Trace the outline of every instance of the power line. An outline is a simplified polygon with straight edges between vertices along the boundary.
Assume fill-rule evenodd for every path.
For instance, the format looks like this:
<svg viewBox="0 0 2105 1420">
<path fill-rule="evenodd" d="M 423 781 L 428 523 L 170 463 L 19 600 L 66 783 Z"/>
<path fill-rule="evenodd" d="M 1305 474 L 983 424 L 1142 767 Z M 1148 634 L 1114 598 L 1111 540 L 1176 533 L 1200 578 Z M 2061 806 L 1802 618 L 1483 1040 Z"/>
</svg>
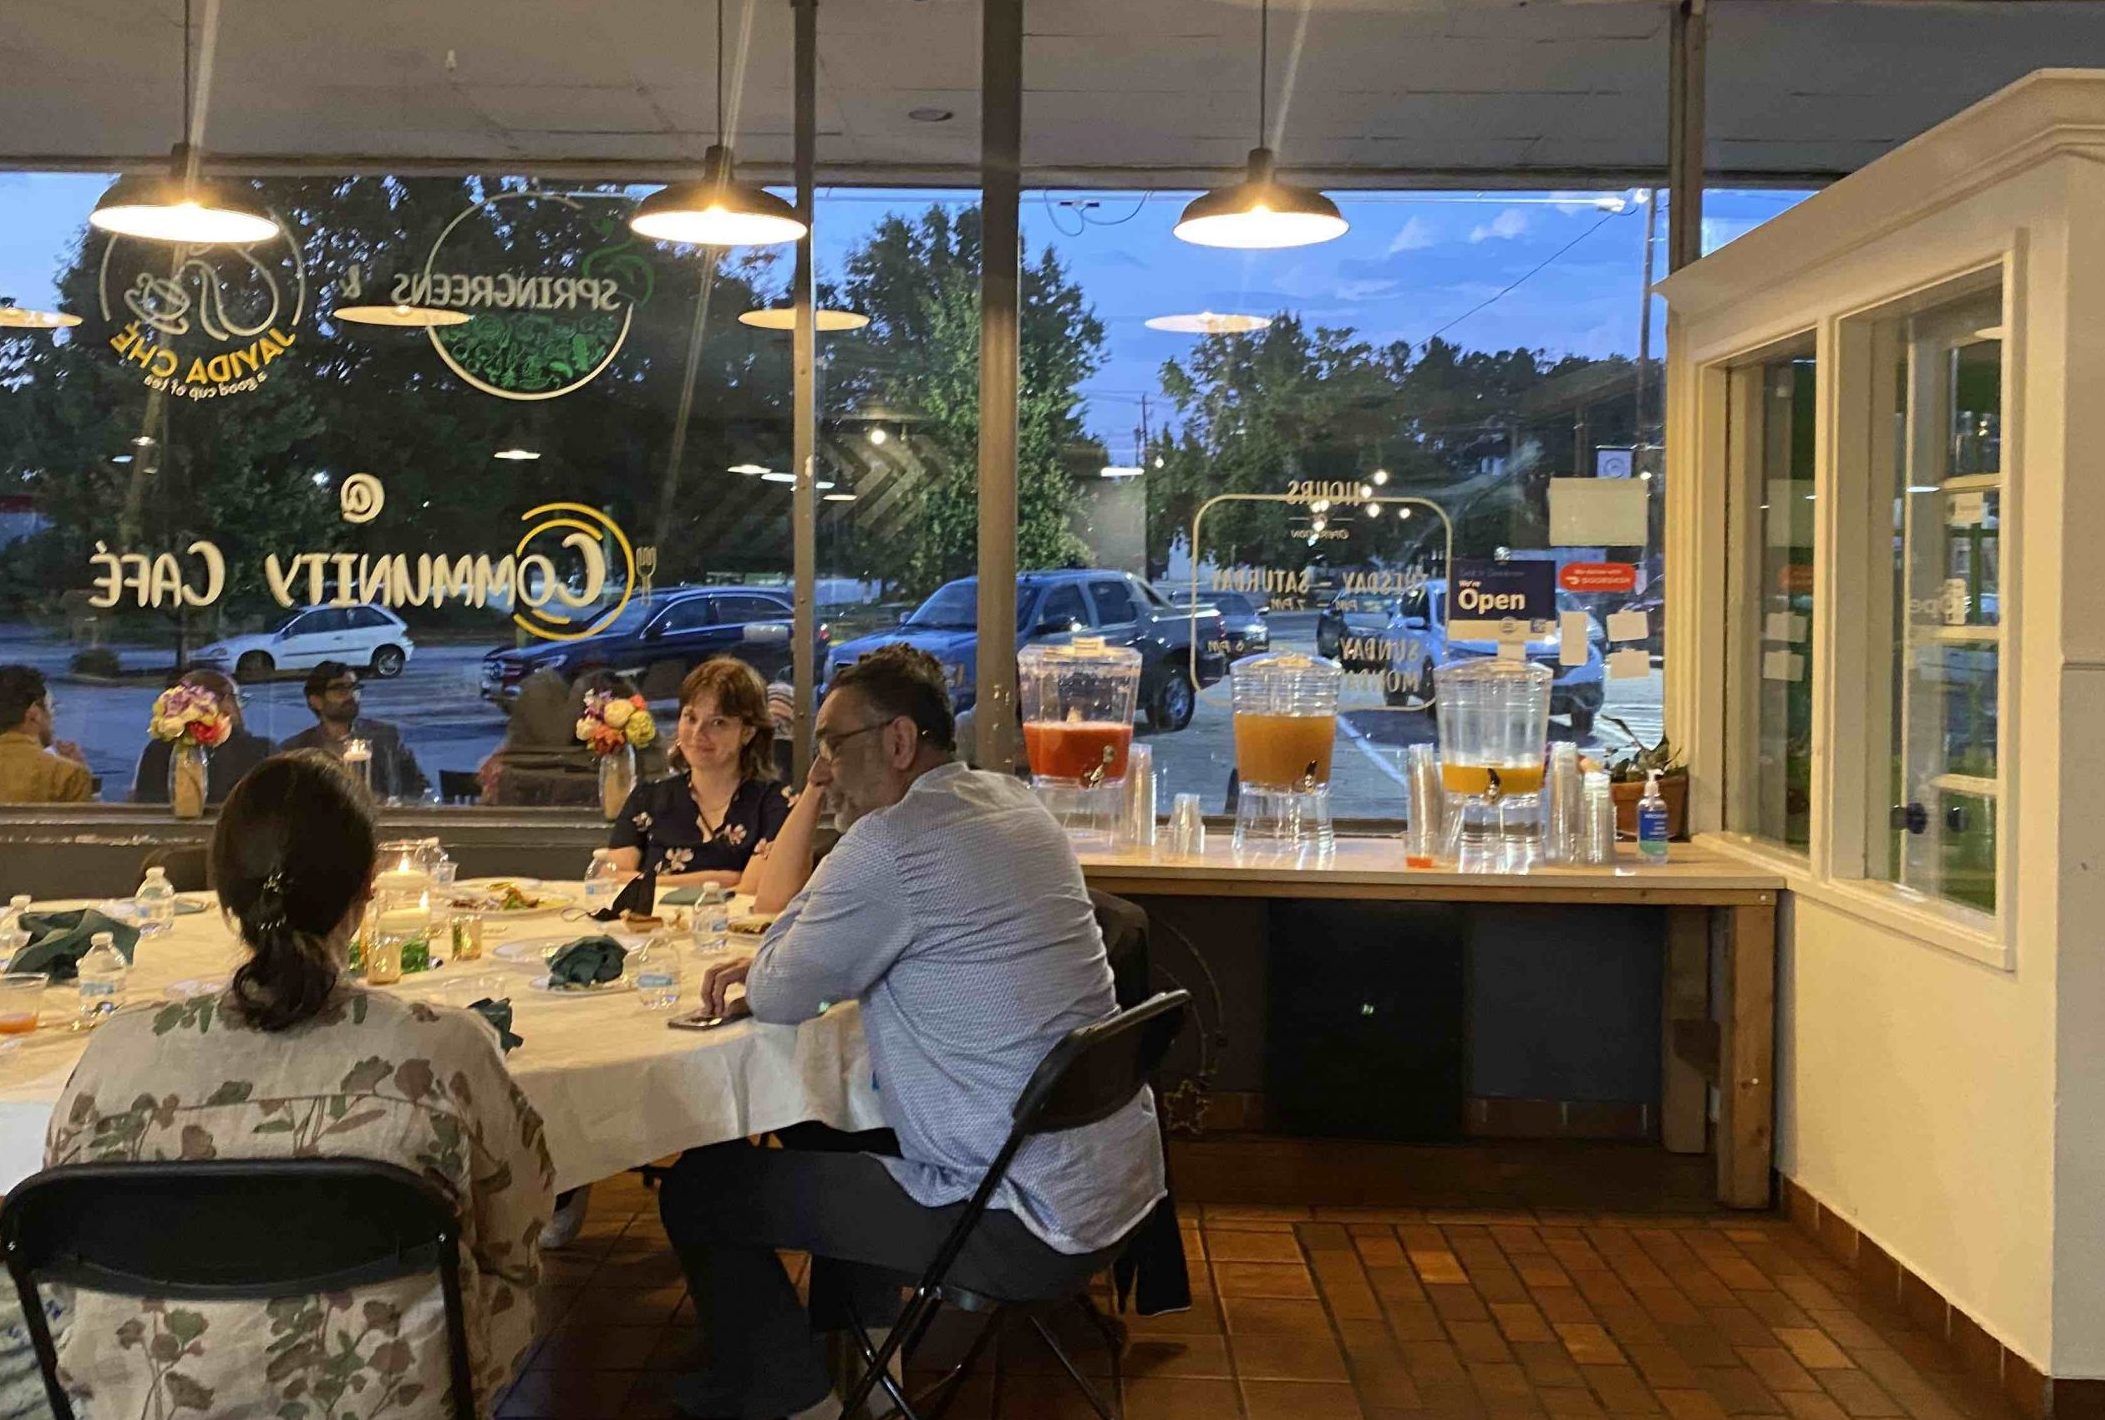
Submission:
<svg viewBox="0 0 2105 1420">
<path fill-rule="evenodd" d="M 1612 211 L 1570 242 L 1501 290 L 1435 331 L 1419 343 L 1428 346 L 1435 339 L 1495 303 L 1556 261 L 1616 217 L 1626 214 Z"/>
</svg>

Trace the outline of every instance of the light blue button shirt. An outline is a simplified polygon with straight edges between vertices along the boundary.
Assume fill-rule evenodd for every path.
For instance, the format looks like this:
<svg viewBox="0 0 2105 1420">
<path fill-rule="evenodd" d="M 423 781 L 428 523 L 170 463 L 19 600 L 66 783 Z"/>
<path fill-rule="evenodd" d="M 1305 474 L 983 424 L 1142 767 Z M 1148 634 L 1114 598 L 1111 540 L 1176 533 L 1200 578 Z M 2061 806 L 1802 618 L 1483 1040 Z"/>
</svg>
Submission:
<svg viewBox="0 0 2105 1420">
<path fill-rule="evenodd" d="M 902 1158 L 885 1161 L 904 1189 L 921 1204 L 935 1208 L 969 1198 L 1009 1133 L 1012 1107 L 1042 1058 L 1069 1031 L 1114 1014 L 1113 978 L 1079 865 L 1061 827 L 1018 779 L 952 764 L 923 774 L 899 803 L 855 822 L 766 935 L 746 983 L 751 1010 L 762 1021 L 793 1023 L 814 1016 L 827 1002 L 858 999 L 884 1117 L 899 1139 Z M 1131 1103 L 1098 1124 L 1034 1138 L 1019 1152 L 994 1200 L 1054 1249 L 1073 1255 L 1111 1246 L 1138 1224 L 1166 1189 L 1153 1094 L 1144 1088 Z"/>
</svg>

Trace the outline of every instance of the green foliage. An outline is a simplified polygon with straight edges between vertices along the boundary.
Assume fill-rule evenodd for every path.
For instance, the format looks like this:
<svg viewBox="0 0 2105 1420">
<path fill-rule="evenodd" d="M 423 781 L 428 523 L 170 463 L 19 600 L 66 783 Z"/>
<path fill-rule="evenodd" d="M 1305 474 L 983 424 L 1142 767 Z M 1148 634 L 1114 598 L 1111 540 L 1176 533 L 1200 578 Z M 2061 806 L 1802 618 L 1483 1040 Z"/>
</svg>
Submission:
<svg viewBox="0 0 2105 1420">
<path fill-rule="evenodd" d="M 884 549 L 871 549 L 874 572 L 913 596 L 975 570 L 977 547 L 977 466 L 979 435 L 980 225 L 977 207 L 953 213 L 936 204 L 914 221 L 889 217 L 848 259 L 841 295 L 848 305 L 871 316 L 866 338 L 844 347 L 829 374 L 830 402 L 844 399 L 853 410 L 900 419 L 924 474 L 905 524 L 914 534 Z M 1018 431 L 1018 559 L 1020 568 L 1058 567 L 1087 555 L 1068 523 L 1077 493 L 1071 455 L 1086 442 L 1078 386 L 1101 366 L 1105 330 L 1055 253 L 1049 247 L 1022 265 Z"/>
</svg>

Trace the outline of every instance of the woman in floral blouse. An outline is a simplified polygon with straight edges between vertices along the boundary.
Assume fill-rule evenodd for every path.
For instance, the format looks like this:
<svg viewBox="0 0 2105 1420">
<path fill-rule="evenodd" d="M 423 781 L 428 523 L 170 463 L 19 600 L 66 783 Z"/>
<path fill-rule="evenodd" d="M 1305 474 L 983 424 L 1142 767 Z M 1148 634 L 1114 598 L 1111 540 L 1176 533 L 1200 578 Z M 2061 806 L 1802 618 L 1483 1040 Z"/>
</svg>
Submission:
<svg viewBox="0 0 2105 1420">
<path fill-rule="evenodd" d="M 331 759 L 314 751 L 268 758 L 237 785 L 222 810 L 211 852 L 214 881 L 249 953 L 222 995 L 120 1013 L 100 1027 L 57 1104 L 47 1142 L 47 1165 L 116 1160 L 350 1156 L 404 1165 L 451 1192 L 461 1216 L 463 1287 L 478 1412 L 486 1415 L 533 1343 L 538 1238 L 551 1213 L 552 1173 L 539 1118 L 509 1078 L 494 1030 L 478 1015 L 350 986 L 337 971 L 372 888 L 375 828 L 361 795 Z M 435 1274 L 333 1294 L 251 1303 L 183 1303 L 80 1293 L 71 1298 L 60 1344 L 61 1369 L 90 1416 L 173 1416 L 185 1411 L 360 1420 L 451 1416 L 443 1300 Z"/>
<path fill-rule="evenodd" d="M 775 778 L 774 725 L 768 709 L 766 684 L 748 664 L 730 657 L 716 657 L 693 669 L 681 687 L 675 774 L 638 785 L 613 823 L 610 841 L 617 864 L 626 869 L 654 868 L 660 885 L 717 883 L 751 893 L 760 867 L 795 802 L 795 795 Z"/>
</svg>

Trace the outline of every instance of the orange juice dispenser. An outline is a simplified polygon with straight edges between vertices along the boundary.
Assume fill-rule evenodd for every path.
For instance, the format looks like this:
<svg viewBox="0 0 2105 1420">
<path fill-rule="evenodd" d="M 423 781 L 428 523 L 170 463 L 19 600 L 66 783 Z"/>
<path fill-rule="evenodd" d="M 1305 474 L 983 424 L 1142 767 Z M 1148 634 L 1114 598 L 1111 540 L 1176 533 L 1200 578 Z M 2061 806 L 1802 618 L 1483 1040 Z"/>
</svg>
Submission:
<svg viewBox="0 0 2105 1420">
<path fill-rule="evenodd" d="M 1234 846 L 1238 856 L 1326 857 L 1334 848 L 1329 788 L 1336 735 L 1336 714 L 1342 671 L 1336 662 L 1295 652 L 1246 657 L 1230 666 L 1236 761 L 1239 784 Z"/>
<path fill-rule="evenodd" d="M 1078 637 L 1069 643 L 1031 645 L 1019 652 L 1019 694 L 1025 744 L 1033 785 L 1046 805 L 1066 827 L 1077 848 L 1108 852 L 1114 845 L 1123 809 L 1142 657 L 1136 649 L 1107 645 L 1100 637 Z"/>
<path fill-rule="evenodd" d="M 1521 660 L 1469 659 L 1436 667 L 1435 684 L 1443 786 L 1461 816 L 1458 866 L 1464 871 L 1526 871 L 1543 857 L 1540 797 L 1544 782 L 1553 670 L 1539 663 Z"/>
</svg>

